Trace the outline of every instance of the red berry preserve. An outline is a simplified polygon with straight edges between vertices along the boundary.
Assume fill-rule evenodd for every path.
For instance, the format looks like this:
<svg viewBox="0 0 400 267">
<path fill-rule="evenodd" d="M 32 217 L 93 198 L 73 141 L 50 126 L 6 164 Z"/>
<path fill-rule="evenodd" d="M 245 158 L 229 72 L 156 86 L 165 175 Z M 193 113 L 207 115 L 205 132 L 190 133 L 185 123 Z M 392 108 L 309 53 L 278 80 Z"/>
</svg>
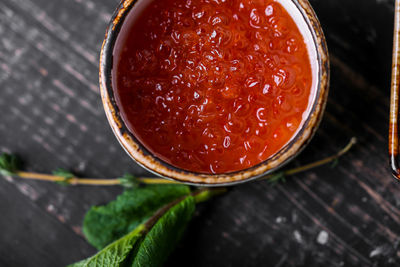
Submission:
<svg viewBox="0 0 400 267">
<path fill-rule="evenodd" d="M 124 121 L 128 128 L 145 147 L 156 157 L 176 167 L 198 173 L 217 174 L 237 171 L 249 168 L 266 160 L 288 143 L 298 130 L 309 105 L 312 82 L 312 72 L 307 47 L 295 22 L 283 7 L 273 0 L 152 0 L 138 16 L 128 16 L 118 37 L 113 53 L 112 81 L 117 103 Z"/>
</svg>

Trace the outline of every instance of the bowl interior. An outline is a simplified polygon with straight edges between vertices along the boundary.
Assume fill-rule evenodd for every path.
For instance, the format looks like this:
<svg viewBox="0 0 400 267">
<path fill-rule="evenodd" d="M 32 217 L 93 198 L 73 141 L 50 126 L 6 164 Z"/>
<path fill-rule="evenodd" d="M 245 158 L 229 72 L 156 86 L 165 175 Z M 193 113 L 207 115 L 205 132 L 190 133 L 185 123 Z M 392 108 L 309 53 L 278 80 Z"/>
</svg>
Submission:
<svg viewBox="0 0 400 267">
<path fill-rule="evenodd" d="M 277 0 L 287 11 L 297 24 L 307 46 L 312 70 L 312 87 L 308 107 L 303 116 L 302 124 L 289 142 L 277 153 L 263 162 L 248 169 L 224 174 L 202 174 L 181 170 L 153 156 L 135 137 L 127 128 L 121 117 L 118 107 L 116 103 L 112 86 L 112 79 L 113 51 L 118 42 L 118 36 L 128 30 L 124 26 L 124 20 L 129 16 L 130 21 L 134 20 L 151 1 L 147 0 L 125 0 L 117 9 L 107 31 L 100 56 L 100 80 L 102 99 L 108 120 L 118 140 L 129 155 L 143 167 L 157 175 L 189 184 L 218 185 L 234 184 L 255 179 L 278 169 L 288 162 L 300 152 L 308 142 L 315 132 L 323 113 L 328 91 L 329 69 L 327 51 L 324 37 L 318 21 L 309 3 L 303 0 L 298 1 L 294 0 L 289 1 L 283 0 Z"/>
</svg>

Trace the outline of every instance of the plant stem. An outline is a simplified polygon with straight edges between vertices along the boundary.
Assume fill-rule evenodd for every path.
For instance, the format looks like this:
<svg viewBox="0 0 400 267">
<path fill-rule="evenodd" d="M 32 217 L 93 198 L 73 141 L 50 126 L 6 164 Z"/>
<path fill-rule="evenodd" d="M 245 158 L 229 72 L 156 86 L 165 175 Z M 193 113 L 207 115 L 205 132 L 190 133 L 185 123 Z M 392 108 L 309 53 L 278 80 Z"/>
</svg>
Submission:
<svg viewBox="0 0 400 267">
<path fill-rule="evenodd" d="M 165 179 L 159 178 L 138 178 L 138 179 L 141 183 L 148 184 L 182 184 L 182 183 Z"/>
<path fill-rule="evenodd" d="M 54 175 L 30 172 L 20 171 L 16 171 L 14 176 L 19 177 L 25 179 L 29 179 L 46 181 L 57 182 L 66 182 L 71 185 L 93 185 L 106 186 L 119 185 L 121 184 L 121 180 L 117 178 L 109 179 L 82 178 L 74 177 L 70 178 L 66 180 L 65 177 Z M 344 148 L 334 155 L 305 165 L 282 172 L 283 176 L 288 176 L 292 175 L 309 170 L 334 161 L 336 160 L 349 151 L 356 142 L 356 138 L 354 136 L 350 141 Z M 138 182 L 145 184 L 181 184 L 181 183 L 165 179 L 157 178 L 137 178 Z M 212 189 L 214 190 L 204 190 L 195 195 L 196 199 L 196 202 L 201 202 L 205 201 L 211 197 L 216 194 L 221 194 L 220 190 Z M 266 180 L 277 175 L 274 173 L 263 177 L 259 180 Z"/>
<path fill-rule="evenodd" d="M 348 144 L 342 149 L 334 155 L 328 157 L 321 160 L 316 161 L 302 166 L 285 171 L 282 172 L 284 176 L 288 176 L 296 174 L 302 172 L 327 164 L 336 160 L 349 151 L 352 147 L 357 141 L 356 137 L 352 137 Z M 261 178 L 259 179 L 261 180 L 265 180 L 277 175 L 273 173 L 268 175 Z"/>
<path fill-rule="evenodd" d="M 119 179 L 105 179 L 83 178 L 73 177 L 67 180 L 68 184 L 73 185 L 92 185 L 109 186 L 122 184 Z M 53 175 L 39 173 L 29 172 L 17 171 L 15 176 L 26 179 L 40 180 L 45 181 L 57 182 L 61 182 L 65 181 L 65 177 Z M 137 178 L 139 182 L 146 184 L 180 184 L 176 182 L 164 179 L 152 178 Z"/>
</svg>

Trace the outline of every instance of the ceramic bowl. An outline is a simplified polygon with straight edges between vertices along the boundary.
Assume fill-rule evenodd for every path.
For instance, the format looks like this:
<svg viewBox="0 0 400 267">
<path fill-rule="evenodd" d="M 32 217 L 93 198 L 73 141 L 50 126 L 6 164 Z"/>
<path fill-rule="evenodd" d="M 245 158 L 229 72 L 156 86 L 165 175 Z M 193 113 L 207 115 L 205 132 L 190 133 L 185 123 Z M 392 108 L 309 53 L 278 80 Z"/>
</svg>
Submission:
<svg viewBox="0 0 400 267">
<path fill-rule="evenodd" d="M 119 142 L 128 154 L 140 165 L 158 176 L 189 184 L 211 186 L 236 184 L 254 180 L 275 171 L 290 161 L 307 145 L 317 129 L 323 114 L 328 95 L 329 73 L 329 61 L 328 52 L 324 35 L 319 22 L 309 2 L 305 0 L 283 0 L 277 1 L 282 4 L 295 21 L 304 37 L 310 57 L 313 73 L 313 79 L 312 100 L 307 112 L 307 117 L 303 124 L 288 144 L 283 147 L 279 152 L 263 162 L 253 167 L 235 172 L 223 174 L 203 174 L 186 171 L 175 167 L 159 159 L 151 154 L 135 137 L 128 129 L 121 117 L 119 109 L 116 103 L 112 86 L 112 67 L 114 46 L 128 13 L 140 11 L 149 0 L 124 0 L 117 8 L 108 27 L 101 50 L 99 75 L 102 101 L 110 125 Z"/>
</svg>

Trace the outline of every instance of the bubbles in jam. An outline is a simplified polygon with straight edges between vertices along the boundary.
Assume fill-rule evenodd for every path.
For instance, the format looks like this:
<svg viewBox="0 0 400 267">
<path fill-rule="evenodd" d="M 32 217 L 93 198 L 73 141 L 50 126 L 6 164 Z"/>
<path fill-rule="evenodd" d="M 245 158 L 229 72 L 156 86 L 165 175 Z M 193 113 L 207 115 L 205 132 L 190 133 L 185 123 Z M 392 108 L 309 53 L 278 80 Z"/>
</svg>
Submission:
<svg viewBox="0 0 400 267">
<path fill-rule="evenodd" d="M 308 106 L 312 81 L 312 71 L 306 46 L 297 25 L 283 7 L 274 0 L 157 0 L 151 2 L 139 16 L 133 17 L 131 13 L 125 21 L 115 47 L 112 74 L 116 99 L 124 121 L 129 129 L 147 149 L 157 157 L 174 166 L 190 171 L 202 173 L 225 173 L 246 169 L 266 160 L 288 143 L 300 126 Z"/>
</svg>

